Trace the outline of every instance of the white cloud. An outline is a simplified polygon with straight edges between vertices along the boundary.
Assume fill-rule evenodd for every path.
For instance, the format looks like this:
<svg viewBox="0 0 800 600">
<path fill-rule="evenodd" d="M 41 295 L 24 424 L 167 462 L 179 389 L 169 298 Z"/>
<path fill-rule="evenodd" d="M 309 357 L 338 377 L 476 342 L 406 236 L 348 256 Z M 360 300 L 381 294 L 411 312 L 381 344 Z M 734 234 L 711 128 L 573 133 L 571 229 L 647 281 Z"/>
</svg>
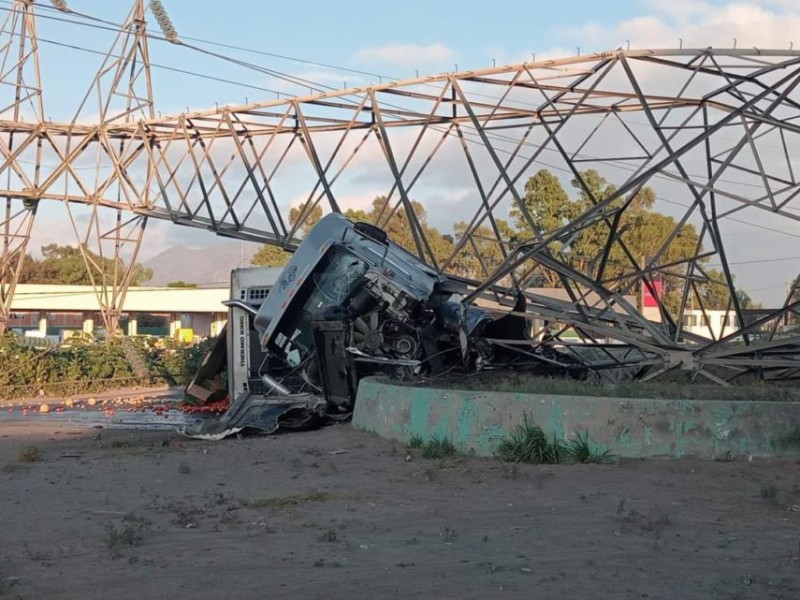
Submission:
<svg viewBox="0 0 800 600">
<path fill-rule="evenodd" d="M 357 87 L 376 82 L 368 82 L 362 77 L 357 74 L 347 72 L 323 70 L 310 70 L 287 74 L 290 80 L 269 78 L 266 84 L 285 95 L 303 96 L 327 90 L 329 88 L 339 89 Z"/>
<path fill-rule="evenodd" d="M 372 207 L 372 203 L 375 198 L 387 194 L 384 188 L 377 187 L 363 192 L 345 194 L 337 198 L 337 200 L 342 210 L 346 211 L 350 209 L 357 210 L 362 210 L 369 211 Z"/>
<path fill-rule="evenodd" d="M 668 16 L 677 21 L 687 21 L 700 15 L 704 15 L 711 11 L 719 8 L 701 0 L 673 0 L 670 2 L 663 2 L 663 0 L 646 0 L 645 5 L 649 7 L 653 12 Z"/>
<path fill-rule="evenodd" d="M 744 2 L 726 4 L 721 6 L 695 0 L 675 0 L 667 3 L 648 0 L 650 13 L 625 20 L 609 26 L 596 23 L 589 23 L 576 27 L 559 30 L 560 39 L 571 39 L 582 45 L 582 51 L 593 51 L 624 46 L 629 41 L 632 48 L 652 48 L 677 47 L 681 39 L 684 47 L 731 47 L 736 39 L 737 47 L 788 48 L 791 41 L 796 40 L 800 43 L 800 10 L 797 3 L 774 1 L 766 3 Z"/>
<path fill-rule="evenodd" d="M 455 51 L 442 43 L 438 42 L 426 45 L 406 44 L 388 44 L 382 46 L 360 49 L 354 58 L 359 62 L 366 63 L 373 62 L 411 69 L 418 68 L 422 70 L 424 66 L 433 65 L 444 66 L 453 62 L 456 55 Z"/>
</svg>

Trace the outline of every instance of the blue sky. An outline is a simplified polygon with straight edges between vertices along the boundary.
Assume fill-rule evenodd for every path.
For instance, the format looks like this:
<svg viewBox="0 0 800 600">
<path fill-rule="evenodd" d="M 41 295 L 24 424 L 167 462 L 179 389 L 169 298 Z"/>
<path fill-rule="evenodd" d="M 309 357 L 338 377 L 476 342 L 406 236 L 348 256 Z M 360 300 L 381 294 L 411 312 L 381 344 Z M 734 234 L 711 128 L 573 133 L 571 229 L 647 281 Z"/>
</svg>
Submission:
<svg viewBox="0 0 800 600">
<path fill-rule="evenodd" d="M 800 3 L 787 0 L 744 0 L 737 2 L 691 0 L 616 0 L 609 2 L 566 0 L 559 2 L 410 0 L 400 3 L 371 4 L 360 1 L 281 3 L 247 0 L 224 3 L 205 0 L 162 0 L 181 40 L 271 69 L 336 87 L 377 83 L 380 77 L 398 78 L 475 68 L 522 62 L 531 58 L 559 57 L 627 46 L 638 48 L 729 46 L 788 48 L 793 41 L 800 48 Z M 308 90 L 186 48 L 162 42 L 150 42 L 155 104 L 164 114 L 228 103 L 273 99 L 276 91 L 286 94 L 306 94 Z M 40 18 L 38 24 L 46 114 L 54 120 L 70 120 L 103 56 L 95 53 L 105 53 L 113 40 L 113 32 L 69 24 L 55 19 Z M 142 255 L 145 259 L 174 244 L 204 245 L 214 240 L 195 231 L 162 223 L 149 225 L 148 240 Z M 785 283 L 785 273 L 762 267 L 757 270 L 741 267 L 740 277 L 754 296 L 772 302 Z M 127 0 L 67 0 L 71 9 L 117 23 L 122 22 L 133 3 Z M 68 242 L 63 229 L 46 225 L 54 217 L 45 212 L 34 236 L 33 247 L 53 241 Z M 773 240 L 773 251 L 782 256 L 796 254 L 796 236 Z M 167 70 L 162 67 L 194 72 L 233 83 L 226 83 Z M 63 18 L 41 0 L 40 16 Z M 209 41 L 257 50 L 263 54 L 212 45 Z M 8 9 L 9 0 L 0 0 L 0 9 Z M 148 27 L 157 28 L 151 18 Z"/>
<path fill-rule="evenodd" d="M 378 5 L 348 0 L 336 2 L 269 3 L 262 0 L 242 0 L 226 3 L 203 0 L 164 0 L 165 6 L 179 36 L 220 42 L 284 56 L 397 78 L 462 69 L 521 62 L 533 54 L 561 56 L 625 46 L 629 41 L 632 47 L 676 47 L 682 39 L 685 46 L 732 45 L 734 37 L 743 46 L 764 45 L 787 48 L 794 37 L 800 46 L 797 24 L 799 12 L 786 0 L 763 0 L 759 2 L 701 2 L 694 0 L 616 0 L 612 2 L 566 0 L 556 3 L 533 1 L 472 1 L 416 0 Z M 44 42 L 41 46 L 43 79 L 47 90 L 47 108 L 54 118 L 71 116 L 77 97 L 102 57 Z M 170 72 L 157 67 L 153 69 L 156 101 L 164 113 L 211 105 L 273 96 L 267 92 Z M 256 88 L 302 93 L 302 88 L 288 87 L 271 77 L 183 48 L 153 41 L 150 49 L 152 63 L 228 79 Z M 337 88 L 379 81 L 377 77 L 191 41 L 200 46 L 284 72 L 304 76 Z M 39 37 L 105 53 L 114 35 L 109 32 L 39 18 Z M 115 22 L 122 22 L 131 4 L 123 0 L 68 0 L 71 9 Z M 42 2 L 41 16 L 60 16 Z M 9 6 L 8 0 L 0 0 L 0 8 Z"/>
</svg>

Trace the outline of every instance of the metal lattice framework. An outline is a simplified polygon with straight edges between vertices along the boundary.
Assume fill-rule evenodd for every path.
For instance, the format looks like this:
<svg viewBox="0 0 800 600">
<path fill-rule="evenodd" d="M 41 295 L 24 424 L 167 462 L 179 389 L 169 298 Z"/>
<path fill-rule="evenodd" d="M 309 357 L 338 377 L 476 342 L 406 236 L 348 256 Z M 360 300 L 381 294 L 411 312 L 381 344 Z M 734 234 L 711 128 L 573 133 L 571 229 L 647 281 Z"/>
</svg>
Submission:
<svg viewBox="0 0 800 600">
<path fill-rule="evenodd" d="M 38 187 L 40 171 L 36 168 L 31 177 L 29 169 L 21 169 L 18 163 L 10 163 L 9 159 L 23 146 L 28 148 L 28 154 L 33 156 L 35 165 L 41 162 L 42 145 L 35 131 L 19 132 L 12 124 L 22 122 L 26 113 L 34 123 L 43 123 L 44 115 L 35 23 L 32 12 L 25 6 L 20 5 L 8 13 L 0 28 L 0 114 L 11 121 L 12 125 L 4 125 L 0 150 L 5 160 L 2 174 L 6 188 L 31 189 Z M 4 331 L 16 285 L 22 268 L 39 201 L 32 198 L 21 198 L 15 194 L 4 194 L 3 199 L 3 212 L 0 227 L 3 235 L 2 252 L 0 256 L 0 335 Z"/>
<path fill-rule="evenodd" d="M 106 107 L 112 98 L 122 99 L 122 109 L 101 110 L 98 123 L 52 123 L 39 117 L 22 119 L 13 106 L 2 114 L 0 195 L 27 208 L 28 224 L 40 200 L 56 200 L 91 211 L 94 241 L 113 239 L 116 260 L 124 241 L 138 250 L 146 218 L 163 219 L 233 237 L 293 248 L 315 205 L 332 212 L 363 206 L 363 200 L 381 194 L 389 200 L 375 222 L 383 227 L 399 214 L 410 224 L 414 250 L 421 259 L 443 270 L 457 271 L 458 259 L 468 253 L 481 265 L 473 295 L 504 297 L 510 285 L 525 285 L 545 272 L 559 281 L 566 295 L 561 301 L 529 294 L 528 312 L 577 330 L 588 346 L 596 345 L 603 364 L 625 364 L 632 357 L 654 377 L 680 366 L 722 383 L 752 373 L 772 378 L 792 378 L 800 374 L 800 338 L 782 335 L 780 324 L 798 309 L 797 277 L 782 306 L 747 320 L 726 253 L 737 240 L 728 234 L 730 219 L 758 220 L 763 213 L 792 222 L 800 219 L 795 157 L 800 156 L 800 52 L 751 49 L 625 50 L 428 77 L 379 85 L 154 118 L 142 2 L 138 2 L 93 85 Z M 587 202 L 583 212 L 546 229 L 525 196 L 524 183 L 542 167 L 572 181 Z M 630 250 L 636 232 L 629 219 L 645 186 L 651 186 L 679 207 L 672 228 L 645 257 Z M 738 332 L 709 341 L 682 329 L 688 306 L 704 309 L 704 290 L 710 285 L 726 290 L 730 309 L 744 325 Z M 7 316 L 15 263 L 31 229 L 10 227 L 16 213 L 6 208 L 2 316 Z M 464 229 L 444 254 L 435 247 L 423 211 L 466 222 Z M 103 307 L 113 330 L 130 273 L 125 277 L 98 276 L 113 292 Z M 566 253 L 581 233 L 599 240 L 600 252 L 576 267 Z M 645 287 L 656 300 L 659 320 L 649 320 L 623 296 Z M 11 15 L 26 26 L 28 41 L 36 47 L 31 2 L 18 1 Z M 673 252 L 688 223 L 697 229 L 697 244 L 689 254 Z M 529 233 L 526 239 L 509 236 L 500 222 L 513 211 Z M 586 173 L 593 168 L 617 187 L 599 196 Z M 41 100 L 41 85 L 26 87 L 20 75 L 15 94 Z M 636 350 L 631 353 L 609 352 L 601 342 L 611 339 Z M 667 303 L 659 290 L 666 279 L 677 292 L 678 302 Z M 289 207 L 304 205 L 299 221 L 288 223 Z M 31 54 L 19 53 L 14 73 L 21 73 Z M 95 164 L 92 181 L 76 165 Z M 721 277 L 710 274 L 710 261 L 720 266 Z M 3 82 L 12 79 L 6 65 Z"/>
</svg>

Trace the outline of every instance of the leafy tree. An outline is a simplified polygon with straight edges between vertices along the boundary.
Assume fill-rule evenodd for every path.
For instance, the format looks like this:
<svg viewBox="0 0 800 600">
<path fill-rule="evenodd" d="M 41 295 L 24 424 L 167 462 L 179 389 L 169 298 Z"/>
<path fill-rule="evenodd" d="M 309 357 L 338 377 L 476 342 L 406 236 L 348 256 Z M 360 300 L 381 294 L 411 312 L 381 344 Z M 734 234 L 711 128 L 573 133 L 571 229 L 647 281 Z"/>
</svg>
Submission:
<svg viewBox="0 0 800 600">
<path fill-rule="evenodd" d="M 63 245 L 52 244 L 41 247 L 42 259 L 37 260 L 28 255 L 25 259 L 20 277 L 20 283 L 85 285 L 92 285 L 92 280 L 88 271 L 82 254 L 79 248 Z M 122 282 L 127 266 L 121 259 L 116 266 L 112 258 L 103 258 L 87 249 L 86 251 L 91 261 L 101 266 L 107 277 L 111 277 L 116 273 L 117 284 Z M 137 263 L 133 269 L 130 284 L 135 286 L 149 281 L 153 275 L 152 270 Z M 99 280 L 99 273 L 95 273 L 95 278 Z"/>
<path fill-rule="evenodd" d="M 593 205 L 602 201 L 613 195 L 617 190 L 616 186 L 610 183 L 597 171 L 593 169 L 589 169 L 580 173 L 580 178 L 573 178 L 570 183 L 578 192 L 578 199 L 577 201 L 582 209 L 587 209 Z M 622 199 L 617 199 L 611 204 L 618 205 L 622 204 Z"/>
<path fill-rule="evenodd" d="M 578 215 L 579 206 L 570 200 L 560 181 L 553 173 L 546 169 L 541 169 L 525 183 L 523 202 L 529 214 L 534 226 L 545 232 L 553 231 L 565 225 Z M 528 219 L 520 208 L 515 205 L 509 212 L 523 239 L 531 239 L 535 237 L 534 231 Z"/>
<path fill-rule="evenodd" d="M 592 169 L 583 172 L 571 180 L 571 185 L 577 192 L 577 198 L 571 199 L 558 178 L 545 168 L 529 178 L 525 185 L 524 204 L 534 225 L 545 234 L 564 227 L 597 203 L 604 201 L 616 192 L 616 186 L 610 183 L 598 172 Z M 610 233 L 610 225 L 604 221 L 599 221 L 577 231 L 568 238 L 552 242 L 548 248 L 566 263 L 590 277 L 597 273 Z M 649 222 L 650 216 L 658 213 L 649 212 L 655 201 L 655 193 L 649 188 L 643 188 L 632 200 L 619 223 L 620 227 L 649 223 L 651 231 L 655 226 L 662 234 L 674 220 L 661 214 L 654 222 Z M 611 247 L 603 277 L 619 274 L 625 265 L 630 265 L 630 261 L 620 244 L 616 242 Z M 534 232 L 528 219 L 520 208 L 515 206 L 510 213 L 522 236 L 529 239 L 534 237 Z M 657 239 L 665 240 L 668 233 L 653 237 L 652 233 L 639 239 L 654 245 Z M 559 280 L 551 272 L 544 280 L 545 285 L 559 285 Z M 638 260 L 645 251 L 633 247 L 633 255 Z M 622 206 L 624 198 L 617 198 L 612 201 L 611 206 Z"/>
<path fill-rule="evenodd" d="M 790 282 L 790 287 L 787 291 L 788 296 L 788 300 L 787 304 L 791 304 L 796 302 L 800 302 L 800 276 Z M 788 324 L 793 325 L 797 323 L 798 319 L 796 314 L 790 311 L 788 318 Z"/>
<path fill-rule="evenodd" d="M 638 262 L 655 255 L 661 248 L 677 224 L 673 218 L 651 211 L 656 198 L 654 191 L 647 187 L 641 189 L 627 205 L 617 224 L 618 238 L 611 245 L 602 275 L 600 269 L 613 224 L 613 215 L 580 230 L 569 242 L 570 262 L 577 270 L 592 277 L 608 278 L 632 271 L 631 257 Z M 596 170 L 590 169 L 581 173 L 579 178 L 573 178 L 570 185 L 578 191 L 576 216 L 588 211 L 596 204 L 607 200 L 617 192 L 617 187 L 609 182 Z M 658 263 L 663 264 L 691 256 L 694 252 L 692 241 L 696 242 L 697 237 L 692 228 L 683 227 L 681 233 L 683 241 L 680 254 L 676 256 L 674 239 Z M 608 203 L 607 208 L 622 208 L 626 201 L 626 197 L 616 197 Z M 619 232 L 630 232 L 621 236 Z"/>
<path fill-rule="evenodd" d="M 389 220 L 388 224 L 384 224 L 383 219 L 391 212 L 386 196 L 378 196 L 373 201 L 370 210 L 350 209 L 344 213 L 346 217 L 354 221 L 359 221 L 376 224 L 381 219 L 381 225 L 394 242 L 415 254 L 417 249 L 407 214 L 402 208 L 396 211 Z M 441 262 L 452 252 L 453 241 L 433 227 L 428 225 L 426 212 L 421 203 L 412 200 L 412 208 L 429 243 L 433 254 L 437 261 Z M 266 244 L 256 252 L 251 261 L 252 265 L 265 266 L 283 266 L 288 262 L 290 254 L 281 248 Z M 301 230 L 305 236 L 322 216 L 322 207 L 316 206 L 304 220 Z M 296 224 L 302 213 L 304 205 L 290 209 L 289 220 L 292 225 Z"/>
<path fill-rule="evenodd" d="M 788 301 L 789 304 L 794 303 L 800 301 L 800 277 L 798 277 L 789 283 L 790 287 L 788 291 L 789 296 Z"/>
<path fill-rule="evenodd" d="M 537 231 L 544 233 L 552 232 L 566 225 L 581 213 L 581 203 L 571 201 L 560 181 L 553 173 L 546 169 L 541 169 L 525 183 L 523 202 L 527 215 L 516 205 L 511 208 L 510 215 L 518 230 L 517 236 L 521 242 L 532 242 L 537 236 Z M 561 284 L 557 273 L 541 267 L 531 279 L 531 284 L 549 287 L 555 287 Z M 553 254 L 560 253 L 564 245 L 562 241 L 554 241 L 547 246 Z"/>
<path fill-rule="evenodd" d="M 715 269 L 705 269 L 708 281 L 697 285 L 698 296 L 706 310 L 735 310 L 731 300 L 725 277 L 722 271 Z M 737 290 L 736 294 L 737 300 L 742 309 L 750 308 L 753 304 L 752 300 L 744 290 Z M 700 307 L 695 305 L 695 309 Z M 735 282 L 735 276 L 733 278 Z"/>
<path fill-rule="evenodd" d="M 660 253 L 657 265 L 675 265 L 663 269 L 660 274 L 662 285 L 662 301 L 672 314 L 676 315 L 679 309 L 685 280 L 679 276 L 686 273 L 686 260 L 693 256 L 698 246 L 698 233 L 692 224 L 684 224 L 663 251 L 661 251 L 677 224 L 674 218 L 643 208 L 640 210 L 632 209 L 632 214 L 626 218 L 625 224 L 626 228 L 621 238 L 640 265 L 647 264 Z M 614 250 L 614 255 L 619 264 L 612 264 L 609 270 L 610 275 L 633 272 L 630 262 L 621 251 L 621 247 Z"/>
<path fill-rule="evenodd" d="M 602 257 L 611 231 L 610 224 L 605 221 L 599 221 L 578 231 L 569 242 L 570 262 L 576 269 L 585 274 L 590 275 L 594 272 L 599 272 Z M 570 185 L 578 191 L 578 198 L 574 201 L 576 208 L 574 212 L 575 216 L 582 214 L 596 204 L 605 200 L 616 193 L 616 186 L 607 182 L 605 178 L 593 169 L 581 173 L 579 178 L 573 178 Z M 609 255 L 609 263 L 622 266 L 628 262 L 621 244 L 612 244 Z M 619 207 L 624 203 L 623 199 L 617 198 L 612 201 L 611 206 Z"/>
<path fill-rule="evenodd" d="M 371 222 L 371 217 L 370 213 L 362 209 L 348 209 L 344 214 L 347 218 L 355 222 Z"/>
<path fill-rule="evenodd" d="M 754 302 L 747 292 L 739 288 L 736 292 L 736 296 L 740 306 L 743 309 L 759 309 L 764 307 L 760 303 Z"/>
<path fill-rule="evenodd" d="M 418 250 L 407 213 L 402 206 L 396 210 L 386 224 L 385 219 L 391 212 L 394 207 L 388 205 L 388 199 L 384 196 L 377 196 L 372 203 L 371 211 L 347 211 L 346 216 L 358 220 L 380 225 L 387 233 L 390 239 L 413 254 L 417 254 Z M 414 214 L 437 262 L 443 261 L 452 252 L 453 243 L 437 229 L 427 224 L 427 214 L 421 203 L 417 201 L 411 201 L 411 206 Z M 428 253 L 423 245 L 423 252 Z"/>
<path fill-rule="evenodd" d="M 651 210 L 656 200 L 656 195 L 653 189 L 648 187 L 644 187 L 634 196 L 631 205 L 634 209 L 640 209 Z"/>
<path fill-rule="evenodd" d="M 504 259 L 503 253 L 494 231 L 490 226 L 479 226 L 473 231 L 472 240 L 466 243 L 456 256 L 452 264 L 453 268 L 458 274 L 475 279 L 479 279 L 492 272 L 501 264 Z M 507 221 L 500 219 L 496 219 L 496 224 L 502 240 L 508 249 L 516 241 L 517 233 Z M 469 226 L 466 222 L 459 222 L 454 225 L 455 240 L 460 241 Z"/>
<path fill-rule="evenodd" d="M 524 210 L 515 205 L 510 210 L 510 223 L 499 218 L 496 222 L 502 241 L 509 249 L 535 241 L 540 233 L 546 234 L 564 227 L 598 203 L 611 199 L 610 209 L 626 207 L 616 220 L 617 236 L 609 245 L 613 214 L 550 243 L 548 248 L 560 261 L 591 278 L 599 278 L 612 289 L 635 280 L 637 271 L 632 260 L 640 266 L 653 262 L 662 281 L 662 300 L 669 311 L 675 314 L 680 305 L 688 259 L 701 249 L 696 228 L 690 224 L 679 225 L 674 218 L 652 210 L 657 196 L 651 188 L 643 187 L 630 199 L 615 196 L 617 188 L 594 169 L 582 172 L 570 181 L 574 197 L 563 187 L 560 179 L 547 169 L 541 169 L 525 182 L 523 201 Z M 451 262 L 451 271 L 478 280 L 497 269 L 503 260 L 503 253 L 494 230 L 486 224 L 474 231 L 471 239 Z M 349 209 L 344 215 L 352 220 L 379 224 L 394 242 L 415 254 L 418 250 L 409 217 L 402 206 L 398 207 L 384 196 L 377 196 L 369 209 Z M 464 222 L 454 223 L 453 236 L 445 235 L 428 224 L 426 211 L 419 201 L 411 201 L 411 207 L 421 230 L 430 245 L 433 256 L 440 263 L 450 255 L 468 227 Z M 714 282 L 725 282 L 720 273 L 705 269 L 711 280 L 698 286 L 703 303 L 708 309 L 727 308 L 729 300 L 727 287 Z M 274 266 L 284 265 L 289 255 L 279 248 L 265 246 L 254 258 L 253 263 Z M 530 285 L 561 286 L 561 278 L 554 272 L 540 266 L 526 276 Z M 322 208 L 316 207 L 305 220 L 301 230 L 306 234 L 322 215 Z M 303 210 L 301 206 L 290 210 L 289 221 L 295 223 Z M 745 292 L 738 292 L 743 307 L 751 303 Z"/>
<path fill-rule="evenodd" d="M 386 196 L 377 196 L 372 203 L 372 209 L 369 214 L 368 221 L 376 224 L 380 221 L 383 228 L 394 242 L 413 253 L 417 253 L 417 247 L 407 213 L 401 205 L 394 213 L 388 222 L 383 221 L 392 211 L 394 207 L 390 206 Z M 420 224 L 426 220 L 426 212 L 420 203 L 412 201 L 412 208 Z"/>
<path fill-rule="evenodd" d="M 281 267 L 287 264 L 292 254 L 277 246 L 268 244 L 262 246 L 253 256 L 250 263 L 255 266 L 274 267 Z"/>
<path fill-rule="evenodd" d="M 255 266 L 276 267 L 281 267 L 287 264 L 291 256 L 291 253 L 277 246 L 270 244 L 265 244 L 254 254 L 251 260 L 251 264 Z M 322 217 L 322 207 L 318 204 L 311 209 L 309 214 L 306 215 L 300 228 L 300 230 L 303 236 L 307 235 L 310 231 L 319 221 Z M 292 226 L 296 225 L 303 215 L 304 208 L 308 203 L 303 203 L 296 207 L 292 207 L 289 212 L 289 221 Z"/>
<path fill-rule="evenodd" d="M 303 235 L 307 235 L 310 231 L 319 221 L 322 217 L 322 206 L 317 204 L 306 214 L 300 229 Z M 289 212 L 289 221 L 292 226 L 296 225 L 303 216 L 303 213 L 308 203 L 306 202 L 301 204 L 297 207 L 292 207 Z"/>
<path fill-rule="evenodd" d="M 655 266 L 664 265 L 660 273 L 662 281 L 662 300 L 670 312 L 676 314 L 682 297 L 687 260 L 699 249 L 699 237 L 694 225 L 688 224 L 679 225 L 674 218 L 652 210 L 657 196 L 651 188 L 643 187 L 629 202 L 617 221 L 617 238 L 611 242 L 601 274 L 600 269 L 609 239 L 612 224 L 606 220 L 600 220 L 550 245 L 549 249 L 563 262 L 591 278 L 599 278 L 612 288 L 626 277 L 634 276 L 636 272 L 631 258 L 641 266 L 656 259 Z M 595 205 L 613 196 L 618 189 L 595 170 L 586 170 L 570 182 L 577 195 L 571 200 L 556 176 L 546 170 L 541 170 L 526 181 L 524 203 L 534 224 L 544 233 L 555 231 L 572 221 Z M 706 269 L 710 281 L 697 286 L 700 297 L 706 309 L 724 309 L 728 307 L 729 293 L 721 273 Z M 531 225 L 517 206 L 509 212 L 522 238 L 531 239 L 534 234 Z M 557 286 L 561 283 L 554 273 L 543 270 L 539 279 L 540 285 Z M 610 208 L 623 206 L 627 198 L 619 197 L 610 202 Z M 743 307 L 751 303 L 746 293 L 739 291 L 739 299 Z"/>
<path fill-rule="evenodd" d="M 19 283 L 36 283 L 41 278 L 40 273 L 40 265 L 39 261 L 33 258 L 31 254 L 27 254 L 23 257 L 22 266 L 20 272 L 20 276 Z"/>
</svg>

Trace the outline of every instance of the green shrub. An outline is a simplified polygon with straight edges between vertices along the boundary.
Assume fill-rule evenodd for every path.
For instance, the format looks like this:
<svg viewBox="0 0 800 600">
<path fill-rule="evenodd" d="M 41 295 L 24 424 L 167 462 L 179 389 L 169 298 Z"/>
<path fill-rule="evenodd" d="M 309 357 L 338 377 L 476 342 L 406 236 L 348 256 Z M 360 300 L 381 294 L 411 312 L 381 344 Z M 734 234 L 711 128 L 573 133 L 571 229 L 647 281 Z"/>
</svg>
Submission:
<svg viewBox="0 0 800 600">
<path fill-rule="evenodd" d="M 424 441 L 422 437 L 418 435 L 415 435 L 410 438 L 408 443 L 408 447 L 414 449 L 422 448 L 424 445 Z"/>
<path fill-rule="evenodd" d="M 502 440 L 497 449 L 497 455 L 503 460 L 509 462 L 521 462 L 535 464 L 556 464 L 567 461 L 588 464 L 606 464 L 614 461 L 614 456 L 609 449 L 595 448 L 589 438 L 588 430 L 582 434 L 577 433 L 575 438 L 567 443 L 557 438 L 554 432 L 549 438 L 539 426 L 532 423 L 528 420 L 527 414 L 523 414 L 523 423 L 517 426 L 506 439 Z"/>
<path fill-rule="evenodd" d="M 593 448 L 589 438 L 588 431 L 583 434 L 577 433 L 575 439 L 570 441 L 567 447 L 567 453 L 570 459 L 576 462 L 584 464 L 607 464 L 613 462 L 614 456 L 609 449 L 605 449 Z"/>
<path fill-rule="evenodd" d="M 523 423 L 515 428 L 511 433 L 508 439 L 503 440 L 498 447 L 498 454 L 501 459 L 508 462 L 522 462 L 536 464 L 556 464 L 562 461 L 568 453 L 566 445 L 553 434 L 550 440 L 540 427 L 529 422 L 527 414 L 523 414 Z"/>
<path fill-rule="evenodd" d="M 105 544 L 112 558 L 119 558 L 122 554 L 121 550 L 125 547 L 137 546 L 141 544 L 150 528 L 151 522 L 140 516 L 138 516 L 133 513 L 127 513 L 122 518 L 122 522 L 119 528 L 113 523 L 107 523 L 105 530 Z"/>
<path fill-rule="evenodd" d="M 129 386 L 149 385 L 166 382 L 172 385 L 183 385 L 190 381 L 205 354 L 214 342 L 210 339 L 194 346 L 185 346 L 171 340 L 166 341 L 143 338 L 129 338 L 148 369 L 149 377 L 139 377 L 123 351 L 122 339 L 95 340 L 87 335 L 76 335 L 60 347 L 42 350 L 27 345 L 25 340 L 14 334 L 5 334 L 0 345 L 0 399 L 10 399 L 34 396 L 41 390 L 48 395 L 62 396 L 71 394 L 88 393 Z"/>
<path fill-rule="evenodd" d="M 433 436 L 423 447 L 423 457 L 430 459 L 441 458 L 447 456 L 455 455 L 456 450 L 453 444 L 446 437 L 440 438 L 437 436 Z"/>
</svg>

